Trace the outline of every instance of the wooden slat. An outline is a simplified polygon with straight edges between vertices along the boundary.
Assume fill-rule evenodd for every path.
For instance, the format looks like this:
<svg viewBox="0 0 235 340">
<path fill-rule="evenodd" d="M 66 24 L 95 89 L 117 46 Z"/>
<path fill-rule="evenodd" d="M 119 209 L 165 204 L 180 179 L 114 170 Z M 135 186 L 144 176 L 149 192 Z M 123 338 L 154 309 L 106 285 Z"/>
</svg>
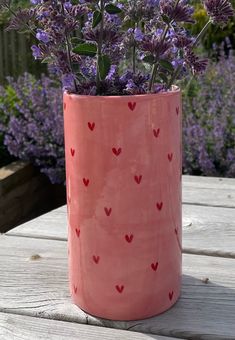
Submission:
<svg viewBox="0 0 235 340">
<path fill-rule="evenodd" d="M 183 229 L 184 233 L 183 242 L 184 252 L 191 253 L 218 256 L 231 257 L 235 258 L 235 209 L 199 206 L 191 205 L 183 205 Z M 66 207 L 65 206 L 39 217 L 16 228 L 9 232 L 8 235 L 12 235 L 34 237 L 50 239 L 67 240 L 67 234 Z"/>
<path fill-rule="evenodd" d="M 67 272 L 67 255 L 66 242 L 18 237 L 10 237 L 1 235 L 0 240 L 0 312 L 22 314 L 30 316 L 38 316 L 53 319 L 98 325 L 133 330 L 138 332 L 151 333 L 158 335 L 177 337 L 188 339 L 205 339 L 215 340 L 234 339 L 235 331 L 234 317 L 235 313 L 235 259 L 216 258 L 206 256 L 184 255 L 184 270 L 182 296 L 179 302 L 169 311 L 157 317 L 143 321 L 131 322 L 115 322 L 103 320 L 88 316 L 77 307 L 71 304 L 68 291 Z M 39 260 L 33 260 L 32 255 L 40 255 Z"/>
<path fill-rule="evenodd" d="M 222 207 L 226 207 L 235 208 L 235 179 L 221 178 L 215 178 L 195 176 L 183 176 L 183 202 L 187 204 L 191 204 L 211 206 Z"/>
<path fill-rule="evenodd" d="M 26 340 L 31 339 L 36 340 L 40 339 L 61 340 L 128 340 L 149 340 L 153 339 L 160 340 L 178 340 L 175 338 L 143 334 L 135 332 L 112 329 L 108 328 L 98 327 L 74 323 L 24 316 L 10 314 L 0 313 L 0 339 L 9 340 Z"/>
</svg>

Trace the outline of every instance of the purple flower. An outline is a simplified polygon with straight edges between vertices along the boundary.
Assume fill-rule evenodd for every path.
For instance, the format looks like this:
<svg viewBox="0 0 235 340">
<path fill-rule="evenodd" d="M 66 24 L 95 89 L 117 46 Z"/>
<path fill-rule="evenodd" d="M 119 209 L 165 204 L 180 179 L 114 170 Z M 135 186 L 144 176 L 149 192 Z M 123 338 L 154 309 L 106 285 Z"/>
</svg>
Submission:
<svg viewBox="0 0 235 340">
<path fill-rule="evenodd" d="M 40 41 L 46 44 L 50 41 L 49 35 L 44 31 L 40 29 L 37 30 L 36 38 Z"/>
<path fill-rule="evenodd" d="M 35 45 L 34 44 L 31 48 L 33 53 L 32 53 L 35 59 L 40 59 L 42 57 L 42 53 L 39 47 Z"/>
<path fill-rule="evenodd" d="M 226 24 L 230 18 L 234 16 L 234 12 L 231 4 L 230 1 L 226 0 L 204 0 L 204 5 L 209 15 L 214 23 L 222 24 Z"/>
</svg>

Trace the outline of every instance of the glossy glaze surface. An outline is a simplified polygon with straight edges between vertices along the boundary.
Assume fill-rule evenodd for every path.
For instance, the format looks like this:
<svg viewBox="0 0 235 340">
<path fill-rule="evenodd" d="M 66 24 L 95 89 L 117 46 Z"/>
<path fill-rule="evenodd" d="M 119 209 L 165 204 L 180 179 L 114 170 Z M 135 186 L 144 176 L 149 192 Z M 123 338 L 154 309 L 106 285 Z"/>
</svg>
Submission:
<svg viewBox="0 0 235 340">
<path fill-rule="evenodd" d="M 93 315 L 114 320 L 133 320 L 146 318 L 163 312 L 171 307 L 179 298 L 181 281 L 181 178 L 181 95 L 179 91 L 161 95 L 130 96 L 122 97 L 90 97 L 65 94 L 64 101 L 68 214 L 70 287 L 73 301 L 84 310 Z"/>
</svg>

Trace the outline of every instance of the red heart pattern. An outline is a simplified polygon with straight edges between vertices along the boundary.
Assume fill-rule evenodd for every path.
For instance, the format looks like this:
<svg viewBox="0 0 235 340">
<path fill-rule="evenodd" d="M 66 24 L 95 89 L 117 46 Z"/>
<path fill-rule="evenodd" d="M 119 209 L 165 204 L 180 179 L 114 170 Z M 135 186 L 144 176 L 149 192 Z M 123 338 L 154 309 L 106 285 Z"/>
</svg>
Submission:
<svg viewBox="0 0 235 340">
<path fill-rule="evenodd" d="M 113 147 L 112 150 L 113 154 L 117 157 L 121 155 L 122 151 L 122 147 Z M 159 267 L 159 262 L 153 262 L 148 268 L 154 272 L 157 272 Z M 134 241 L 134 234 L 125 234 L 125 241 L 130 244 Z M 134 180 L 139 186 L 141 183 L 144 175 L 134 175 Z M 115 286 L 117 293 L 122 294 L 123 293 L 125 286 L 123 285 L 117 285 Z M 129 110 L 134 111 L 136 109 L 137 103 L 135 102 L 129 102 L 128 104 Z M 155 138 L 159 138 L 161 130 L 160 128 L 156 128 L 152 130 Z M 93 261 L 97 266 L 100 262 L 100 256 L 96 255 L 91 255 Z M 110 217 L 112 213 L 112 208 L 104 207 L 104 211 L 107 217 Z M 89 130 L 94 131 L 96 126 L 95 122 L 89 122 L 87 123 Z M 156 205 L 158 211 L 162 211 L 163 207 L 163 202 L 157 202 Z M 87 178 L 83 178 L 83 182 L 84 186 L 88 187 L 91 181 Z M 172 301 L 174 296 L 174 291 L 170 291 L 168 294 L 169 300 Z M 173 153 L 171 152 L 167 155 L 169 162 L 173 162 Z M 80 238 L 81 230 L 77 228 L 75 229 L 77 238 Z M 72 157 L 76 156 L 75 155 L 75 149 L 71 147 L 70 152 Z M 78 291 L 78 288 L 75 284 L 73 287 L 74 294 L 76 295 Z M 176 111 L 177 117 L 180 112 L 180 108 L 176 106 Z M 178 228 L 175 228 L 174 231 L 178 238 Z M 64 112 L 66 109 L 66 103 L 64 103 Z M 181 173 L 180 176 L 181 179 Z"/>
<path fill-rule="evenodd" d="M 131 243 L 133 241 L 134 235 L 125 235 L 125 238 L 128 243 Z"/>
<path fill-rule="evenodd" d="M 90 182 L 90 180 L 85 178 L 83 178 L 83 182 L 86 187 L 88 187 Z"/>
<path fill-rule="evenodd" d="M 174 294 L 174 292 L 172 291 L 170 292 L 169 293 L 169 300 L 172 301 Z"/>
<path fill-rule="evenodd" d="M 119 286 L 121 285 L 116 285 L 116 290 L 121 294 L 124 290 L 124 286 L 123 285 Z"/>
<path fill-rule="evenodd" d="M 112 208 L 107 208 L 106 206 L 104 209 L 107 216 L 109 217 L 110 216 L 112 212 Z"/>
<path fill-rule="evenodd" d="M 169 153 L 168 156 L 169 163 L 170 162 L 172 162 L 173 158 L 173 153 Z"/>
<path fill-rule="evenodd" d="M 121 148 L 115 149 L 117 148 L 112 148 L 112 150 L 115 156 L 119 156 L 121 154 L 122 150 Z"/>
<path fill-rule="evenodd" d="M 99 256 L 95 256 L 94 254 L 93 259 L 93 260 L 97 265 L 99 263 L 100 257 Z"/>
<path fill-rule="evenodd" d="M 71 148 L 70 151 L 73 158 L 75 155 L 75 149 Z"/>
<path fill-rule="evenodd" d="M 156 206 L 159 211 L 161 211 L 163 207 L 163 202 L 158 202 L 157 201 Z"/>
<path fill-rule="evenodd" d="M 94 131 L 95 127 L 95 123 L 94 122 L 92 123 L 88 122 L 88 126 L 91 131 Z"/>
<path fill-rule="evenodd" d="M 76 295 L 78 290 L 77 286 L 74 285 L 73 289 L 74 291 L 75 296 Z"/>
<path fill-rule="evenodd" d="M 153 132 L 154 135 L 157 139 L 159 137 L 160 133 L 160 128 L 156 129 L 158 130 L 154 129 Z"/>
<path fill-rule="evenodd" d="M 156 272 L 158 268 L 158 262 L 154 263 L 152 263 L 151 266 L 152 270 Z"/>
<path fill-rule="evenodd" d="M 142 180 L 142 175 L 138 176 L 136 175 L 134 178 L 137 184 L 140 184 Z"/>
<path fill-rule="evenodd" d="M 136 102 L 130 102 L 129 101 L 128 106 L 131 111 L 134 111 L 136 107 L 137 103 L 136 105 Z"/>
</svg>

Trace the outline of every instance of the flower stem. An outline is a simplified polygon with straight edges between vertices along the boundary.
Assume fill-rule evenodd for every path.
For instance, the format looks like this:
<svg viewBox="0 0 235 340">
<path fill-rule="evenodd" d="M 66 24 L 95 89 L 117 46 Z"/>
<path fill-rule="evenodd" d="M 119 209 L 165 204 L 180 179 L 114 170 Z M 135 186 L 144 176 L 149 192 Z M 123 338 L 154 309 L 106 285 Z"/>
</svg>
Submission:
<svg viewBox="0 0 235 340">
<path fill-rule="evenodd" d="M 98 50 L 97 63 L 96 72 L 97 72 L 96 76 L 97 94 L 100 94 L 101 82 L 99 71 L 99 63 L 100 59 L 102 56 L 103 35 L 104 31 L 104 16 L 105 2 L 104 0 L 100 0 L 100 10 L 102 17 L 100 24 L 100 31 L 98 43 Z"/>
<path fill-rule="evenodd" d="M 149 92 L 152 92 L 152 89 L 154 85 L 157 72 L 158 66 L 158 61 L 153 64 L 152 69 L 150 81 L 149 86 Z M 165 28 L 162 36 L 161 40 L 163 43 L 166 37 L 171 24 L 172 23 L 168 23 Z"/>
<path fill-rule="evenodd" d="M 194 43 L 193 42 L 193 47 L 195 47 L 206 32 L 210 26 L 212 22 L 213 21 L 209 20 L 198 35 Z"/>
<path fill-rule="evenodd" d="M 68 33 L 65 30 L 65 43 L 66 47 L 67 57 L 68 62 L 71 73 L 73 73 L 73 67 L 71 53 L 71 49 L 69 41 Z M 75 79 L 73 80 L 74 84 L 74 87 L 76 92 L 78 92 L 78 87 Z M 64 16 L 65 14 L 64 7 L 62 4 L 62 12 Z"/>
<path fill-rule="evenodd" d="M 212 22 L 213 21 L 209 20 L 198 35 L 196 39 L 192 45 L 192 48 L 196 47 L 198 43 L 203 36 L 206 32 L 210 26 Z M 183 68 L 183 65 L 179 65 L 175 71 L 172 75 L 172 76 L 168 84 L 167 89 L 170 89 L 174 82 L 180 74 Z"/>
</svg>

